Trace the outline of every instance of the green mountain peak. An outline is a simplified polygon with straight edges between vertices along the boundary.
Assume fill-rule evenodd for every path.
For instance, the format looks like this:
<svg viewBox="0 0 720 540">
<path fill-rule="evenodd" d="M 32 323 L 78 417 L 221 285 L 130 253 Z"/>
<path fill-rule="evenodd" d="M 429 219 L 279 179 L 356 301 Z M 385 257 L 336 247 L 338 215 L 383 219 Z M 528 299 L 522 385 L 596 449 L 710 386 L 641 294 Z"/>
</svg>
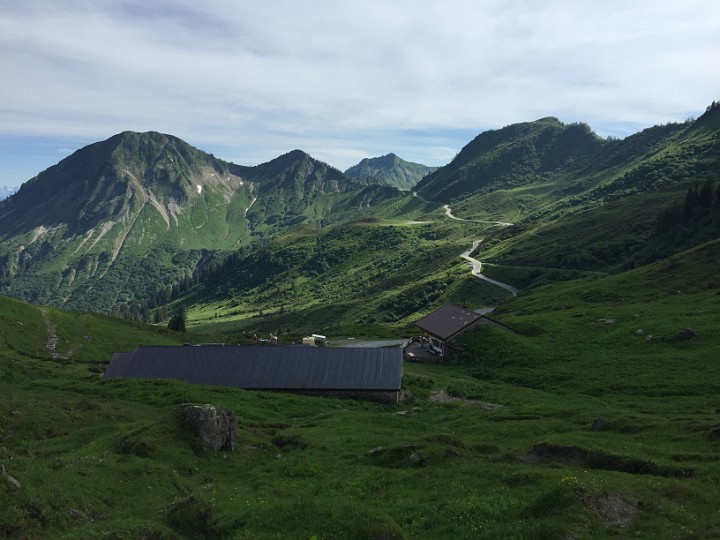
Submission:
<svg viewBox="0 0 720 540">
<path fill-rule="evenodd" d="M 437 169 L 406 161 L 393 153 L 389 153 L 380 157 L 363 159 L 356 165 L 346 170 L 345 174 L 351 177 L 404 190 L 411 190 L 424 176 Z"/>
</svg>

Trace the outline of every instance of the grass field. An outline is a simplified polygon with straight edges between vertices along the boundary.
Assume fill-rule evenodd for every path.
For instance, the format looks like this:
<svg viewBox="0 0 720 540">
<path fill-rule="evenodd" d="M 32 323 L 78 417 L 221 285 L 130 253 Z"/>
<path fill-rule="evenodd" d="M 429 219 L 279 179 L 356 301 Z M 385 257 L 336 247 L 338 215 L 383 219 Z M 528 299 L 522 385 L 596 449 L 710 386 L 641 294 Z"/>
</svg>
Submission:
<svg viewBox="0 0 720 540">
<path fill-rule="evenodd" d="M 717 268 L 720 252 L 716 241 L 671 260 L 616 276 L 591 278 L 538 288 L 507 303 L 495 316 L 517 332 L 482 325 L 462 340 L 468 359 L 459 365 L 406 363 L 404 379 L 405 399 L 398 407 L 350 400 L 194 386 L 165 381 L 100 380 L 100 373 L 113 352 L 141 344 L 177 343 L 191 338 L 97 316 L 46 310 L 4 299 L 0 303 L 0 463 L 21 488 L 0 477 L 0 536 L 70 538 L 596 538 L 711 538 L 720 535 L 719 497 L 720 477 L 720 348 Z M 236 412 L 240 427 L 238 447 L 232 454 L 205 451 L 181 420 L 178 406 L 187 402 L 212 404 Z M 47 356 L 48 320 L 58 336 L 58 359 Z M 697 334 L 687 341 L 677 335 L 688 327 Z"/>
</svg>

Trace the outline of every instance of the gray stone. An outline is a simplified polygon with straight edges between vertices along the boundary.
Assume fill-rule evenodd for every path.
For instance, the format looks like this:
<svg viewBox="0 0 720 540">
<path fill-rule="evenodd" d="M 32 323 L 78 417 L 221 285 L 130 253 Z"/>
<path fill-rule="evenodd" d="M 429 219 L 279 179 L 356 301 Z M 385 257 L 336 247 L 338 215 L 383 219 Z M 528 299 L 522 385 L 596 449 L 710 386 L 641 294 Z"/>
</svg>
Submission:
<svg viewBox="0 0 720 540">
<path fill-rule="evenodd" d="M 11 486 L 18 492 L 22 491 L 22 487 L 18 480 L 17 480 L 12 476 L 8 474 L 3 464 L 0 468 L 0 474 L 5 477 Z"/>
<path fill-rule="evenodd" d="M 682 330 L 677 334 L 678 339 L 683 340 L 688 340 L 692 339 L 697 336 L 697 331 L 691 328 L 686 328 Z"/>
<path fill-rule="evenodd" d="M 418 452 L 412 452 L 410 456 L 410 461 L 413 465 L 418 466 L 422 465 L 424 462 L 424 460 Z"/>
<path fill-rule="evenodd" d="M 606 429 L 607 425 L 607 421 L 601 416 L 593 420 L 591 427 L 591 431 L 602 431 Z"/>
<path fill-rule="evenodd" d="M 185 422 L 190 425 L 203 442 L 205 448 L 218 451 L 235 451 L 238 427 L 237 419 L 234 413 L 230 411 L 222 411 L 209 404 L 184 406 L 184 414 Z"/>
</svg>

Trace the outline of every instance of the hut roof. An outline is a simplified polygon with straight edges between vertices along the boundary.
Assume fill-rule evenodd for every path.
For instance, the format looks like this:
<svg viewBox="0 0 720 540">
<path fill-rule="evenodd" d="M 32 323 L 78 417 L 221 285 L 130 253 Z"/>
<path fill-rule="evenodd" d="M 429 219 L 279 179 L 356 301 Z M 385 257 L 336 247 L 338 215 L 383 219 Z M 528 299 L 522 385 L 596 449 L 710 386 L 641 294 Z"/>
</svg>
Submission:
<svg viewBox="0 0 720 540">
<path fill-rule="evenodd" d="M 398 348 L 382 349 L 314 348 L 298 346 L 151 346 L 136 348 L 132 353 L 116 353 L 102 377 L 107 379 L 117 377 L 174 379 L 189 383 L 236 387 L 247 389 L 287 390 L 318 390 L 399 391 L 402 372 L 402 351 Z"/>
<path fill-rule="evenodd" d="M 432 335 L 446 341 L 453 338 L 472 327 L 482 319 L 482 315 L 453 304 L 446 304 L 415 323 L 415 325 Z"/>
</svg>

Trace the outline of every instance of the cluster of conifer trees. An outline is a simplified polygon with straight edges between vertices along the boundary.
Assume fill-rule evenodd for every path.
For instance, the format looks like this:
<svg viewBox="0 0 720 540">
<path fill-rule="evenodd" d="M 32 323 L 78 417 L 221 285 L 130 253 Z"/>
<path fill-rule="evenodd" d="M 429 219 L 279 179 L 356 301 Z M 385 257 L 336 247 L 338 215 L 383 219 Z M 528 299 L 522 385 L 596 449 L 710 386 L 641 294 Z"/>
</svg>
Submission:
<svg viewBox="0 0 720 540">
<path fill-rule="evenodd" d="M 712 181 L 707 181 L 701 186 L 697 184 L 689 188 L 683 201 L 675 204 L 664 210 L 658 217 L 654 231 L 656 236 L 670 231 L 676 226 L 704 220 L 716 213 L 720 217 L 720 185 L 714 185 Z"/>
</svg>

